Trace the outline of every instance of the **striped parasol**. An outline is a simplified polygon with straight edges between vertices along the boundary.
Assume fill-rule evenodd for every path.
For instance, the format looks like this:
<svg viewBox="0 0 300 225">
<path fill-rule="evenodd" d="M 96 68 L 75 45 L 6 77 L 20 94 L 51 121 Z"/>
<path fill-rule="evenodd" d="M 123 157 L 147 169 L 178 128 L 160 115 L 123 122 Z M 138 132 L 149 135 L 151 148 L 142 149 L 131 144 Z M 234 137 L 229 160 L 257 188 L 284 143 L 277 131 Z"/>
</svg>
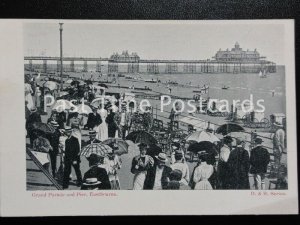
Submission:
<svg viewBox="0 0 300 225">
<path fill-rule="evenodd" d="M 94 143 L 86 146 L 82 149 L 80 155 L 84 156 L 88 158 L 91 154 L 95 154 L 99 156 L 105 157 L 107 154 L 112 152 L 112 148 L 107 145 L 100 143 Z"/>
</svg>

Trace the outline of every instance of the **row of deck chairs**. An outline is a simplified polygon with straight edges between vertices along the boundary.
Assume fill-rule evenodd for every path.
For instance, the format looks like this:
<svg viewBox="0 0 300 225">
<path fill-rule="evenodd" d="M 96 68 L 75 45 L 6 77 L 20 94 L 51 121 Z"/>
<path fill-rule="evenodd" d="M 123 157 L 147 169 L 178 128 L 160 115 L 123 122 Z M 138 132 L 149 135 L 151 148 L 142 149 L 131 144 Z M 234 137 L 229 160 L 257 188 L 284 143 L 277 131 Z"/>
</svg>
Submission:
<svg viewBox="0 0 300 225">
<path fill-rule="evenodd" d="M 170 122 L 166 124 L 164 124 L 162 120 L 154 119 L 153 120 L 152 128 L 150 132 L 154 137 L 155 137 L 158 142 L 158 144 L 167 155 L 170 155 L 172 152 L 172 147 L 171 147 L 174 142 L 178 142 L 180 143 L 184 142 L 188 134 L 188 133 L 179 128 L 179 122 L 177 121 Z M 194 132 L 191 129 L 190 132 Z"/>
</svg>

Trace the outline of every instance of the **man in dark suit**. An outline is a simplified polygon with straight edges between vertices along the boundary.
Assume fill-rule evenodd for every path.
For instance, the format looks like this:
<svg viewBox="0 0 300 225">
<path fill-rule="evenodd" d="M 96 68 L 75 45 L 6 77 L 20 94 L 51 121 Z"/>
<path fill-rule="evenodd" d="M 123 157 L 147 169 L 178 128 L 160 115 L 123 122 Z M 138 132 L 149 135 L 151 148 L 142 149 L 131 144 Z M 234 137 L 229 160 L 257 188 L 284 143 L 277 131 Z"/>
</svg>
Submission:
<svg viewBox="0 0 300 225">
<path fill-rule="evenodd" d="M 80 149 L 79 142 L 77 138 L 71 135 L 72 131 L 71 127 L 65 127 L 65 132 L 68 137 L 65 142 L 65 155 L 64 159 L 65 167 L 63 181 L 63 189 L 67 189 L 69 185 L 69 178 L 71 171 L 71 167 L 72 165 L 74 169 L 77 177 L 77 186 L 81 186 L 82 182 L 82 177 L 80 169 L 80 158 L 79 153 L 80 155 Z"/>
<path fill-rule="evenodd" d="M 230 189 L 250 189 L 249 176 L 248 176 L 250 165 L 249 153 L 244 149 L 244 141 L 238 139 L 237 141 L 237 145 L 236 149 L 232 150 L 230 153 L 228 161 L 227 161 L 229 169 Z"/>
<path fill-rule="evenodd" d="M 99 158 L 100 157 L 95 154 L 91 154 L 88 160 L 89 160 L 89 164 L 90 168 L 89 169 L 84 175 L 83 182 L 86 182 L 87 179 L 92 178 L 97 178 L 97 179 L 100 183 L 101 184 L 97 185 L 98 189 L 111 189 L 111 186 L 107 172 L 104 168 L 98 167 Z M 81 189 L 84 190 L 85 190 L 85 185 L 83 185 Z"/>
<path fill-rule="evenodd" d="M 59 124 L 55 121 L 51 121 L 49 124 L 55 129 L 55 132 L 52 134 L 48 135 L 48 139 L 53 150 L 49 152 L 51 162 L 52 174 L 55 179 L 56 173 L 56 167 L 57 157 L 59 150 L 59 139 L 61 135 L 61 134 L 58 128 L 59 128 Z"/>
<path fill-rule="evenodd" d="M 89 113 L 87 123 L 86 122 L 85 128 L 89 129 L 93 129 L 96 126 L 100 125 L 102 122 L 102 120 L 100 116 L 97 112 L 97 108 L 93 107 L 92 106 L 93 112 L 91 113 Z"/>
<path fill-rule="evenodd" d="M 147 171 L 147 174 L 144 183 L 144 188 L 142 189 L 153 190 L 158 190 L 167 189 L 168 184 L 169 180 L 169 176 L 172 170 L 170 167 L 166 166 L 167 158 L 166 154 L 164 153 L 159 153 L 158 156 L 155 156 L 155 161 L 154 166 L 150 167 Z"/>
<path fill-rule="evenodd" d="M 250 173 L 254 175 L 254 180 L 255 188 L 261 190 L 265 189 L 265 184 L 264 182 L 265 174 L 267 171 L 267 167 L 270 161 L 270 154 L 267 149 L 261 146 L 262 142 L 263 142 L 261 138 L 257 138 L 256 137 L 255 142 L 256 147 L 251 150 L 250 163 L 251 167 L 250 169 Z"/>
</svg>

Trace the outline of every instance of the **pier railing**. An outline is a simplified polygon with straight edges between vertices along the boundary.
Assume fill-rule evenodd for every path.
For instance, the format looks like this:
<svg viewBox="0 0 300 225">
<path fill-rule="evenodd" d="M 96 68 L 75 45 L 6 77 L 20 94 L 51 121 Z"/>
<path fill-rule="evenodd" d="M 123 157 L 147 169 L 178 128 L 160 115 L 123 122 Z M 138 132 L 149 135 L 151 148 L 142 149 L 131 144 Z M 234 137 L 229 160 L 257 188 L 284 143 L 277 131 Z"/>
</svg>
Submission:
<svg viewBox="0 0 300 225">
<path fill-rule="evenodd" d="M 26 148 L 26 152 L 27 154 L 33 161 L 41 171 L 55 187 L 58 190 L 62 190 L 61 184 L 60 186 L 58 183 L 51 175 L 43 166 L 39 161 L 34 155 L 29 148 Z"/>
</svg>

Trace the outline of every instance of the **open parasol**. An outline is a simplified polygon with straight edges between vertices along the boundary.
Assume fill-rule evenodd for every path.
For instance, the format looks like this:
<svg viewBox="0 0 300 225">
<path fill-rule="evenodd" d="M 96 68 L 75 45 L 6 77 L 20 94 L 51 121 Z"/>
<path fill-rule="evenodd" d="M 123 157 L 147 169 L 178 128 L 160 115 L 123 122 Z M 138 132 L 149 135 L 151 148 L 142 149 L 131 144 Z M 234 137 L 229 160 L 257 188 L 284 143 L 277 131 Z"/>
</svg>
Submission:
<svg viewBox="0 0 300 225">
<path fill-rule="evenodd" d="M 59 99 L 59 101 L 58 99 L 52 107 L 52 110 L 55 109 L 58 111 L 62 111 L 71 109 L 71 108 L 75 106 L 69 101 L 64 99 Z"/>
<path fill-rule="evenodd" d="M 53 90 L 58 89 L 58 84 L 56 82 L 52 81 L 49 81 L 45 82 L 43 86 L 47 88 L 52 91 Z"/>
<path fill-rule="evenodd" d="M 73 79 L 68 79 L 68 80 L 64 82 L 67 84 L 71 84 L 73 81 Z"/>
<path fill-rule="evenodd" d="M 234 132 L 238 132 L 245 131 L 244 128 L 237 124 L 233 123 L 228 123 L 221 125 L 218 129 L 217 127 L 216 133 L 226 135 L 229 133 Z"/>
<path fill-rule="evenodd" d="M 65 91 L 61 91 L 59 94 L 60 98 L 61 97 L 69 95 L 69 92 Z"/>
<path fill-rule="evenodd" d="M 76 107 L 78 107 L 78 111 L 76 111 L 80 114 L 84 114 L 88 115 L 88 114 L 93 112 L 91 108 L 87 105 L 83 104 L 81 104 Z"/>
<path fill-rule="evenodd" d="M 126 154 L 128 153 L 128 149 L 129 145 L 126 141 L 120 138 L 110 138 L 108 139 L 103 141 L 102 143 L 108 145 L 113 144 L 117 144 L 115 145 L 119 148 L 115 150 L 114 149 L 114 153 L 118 155 Z"/>
<path fill-rule="evenodd" d="M 205 131 L 195 131 L 186 138 L 186 141 L 193 141 L 198 142 L 207 141 L 212 143 L 220 141 L 220 139 L 213 134 Z"/>
<path fill-rule="evenodd" d="M 127 135 L 126 140 L 130 140 L 134 142 L 135 143 L 144 143 L 148 145 L 155 144 L 157 143 L 157 140 L 149 133 L 145 131 L 133 131 Z"/>
<path fill-rule="evenodd" d="M 105 157 L 107 154 L 112 152 L 112 148 L 107 145 L 102 143 L 94 143 L 86 146 L 81 150 L 80 154 L 81 156 L 85 156 L 87 159 L 91 154 L 95 154 L 99 156 Z"/>
</svg>

